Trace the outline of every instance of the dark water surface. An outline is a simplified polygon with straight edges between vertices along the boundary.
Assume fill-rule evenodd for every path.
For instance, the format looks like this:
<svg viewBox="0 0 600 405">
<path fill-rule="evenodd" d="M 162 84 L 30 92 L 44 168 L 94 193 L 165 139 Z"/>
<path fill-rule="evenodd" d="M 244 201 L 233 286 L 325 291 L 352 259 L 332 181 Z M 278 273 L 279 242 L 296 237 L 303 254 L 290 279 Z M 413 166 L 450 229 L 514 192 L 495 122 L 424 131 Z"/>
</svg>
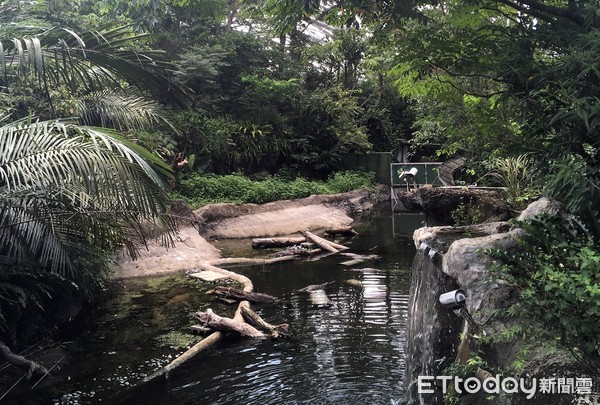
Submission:
<svg viewBox="0 0 600 405">
<path fill-rule="evenodd" d="M 349 258 L 337 255 L 312 262 L 299 261 L 233 270 L 251 277 L 256 291 L 274 295 L 282 299 L 281 306 L 254 309 L 270 323 L 289 323 L 293 336 L 289 339 L 227 339 L 209 352 L 202 353 L 172 373 L 166 382 L 148 384 L 133 390 L 128 388 L 185 350 L 185 337 L 195 311 L 210 307 L 218 314 L 230 316 L 234 308 L 215 303 L 204 292 L 210 287 L 191 282 L 181 275 L 129 281 L 112 286 L 110 299 L 97 313 L 94 321 L 86 325 L 86 333 L 64 348 L 67 355 L 61 373 L 67 373 L 69 378 L 44 393 L 44 398 L 21 398 L 28 403 L 262 404 L 391 404 L 398 403 L 403 393 L 408 296 L 411 277 L 411 265 L 415 252 L 411 236 L 415 225 L 421 224 L 418 217 L 397 215 L 392 219 L 392 215 L 378 215 L 356 228 L 360 234 L 348 243 L 353 253 L 381 255 L 381 261 L 364 263 L 349 268 L 339 264 Z M 296 292 L 300 287 L 335 280 L 326 290 L 334 305 L 329 309 L 312 309 L 306 293 Z M 225 256 L 248 255 L 249 240 L 225 241 L 219 245 Z M 343 283 L 348 279 L 362 280 L 364 288 L 357 288 Z"/>
</svg>

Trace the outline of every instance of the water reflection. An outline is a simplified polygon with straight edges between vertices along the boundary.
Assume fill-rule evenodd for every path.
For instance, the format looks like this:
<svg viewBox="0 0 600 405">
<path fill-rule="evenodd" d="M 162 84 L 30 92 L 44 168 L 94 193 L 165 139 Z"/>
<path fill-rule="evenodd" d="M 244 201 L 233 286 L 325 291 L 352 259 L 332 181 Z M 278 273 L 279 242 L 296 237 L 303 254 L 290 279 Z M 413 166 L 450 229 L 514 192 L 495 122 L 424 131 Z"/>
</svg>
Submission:
<svg viewBox="0 0 600 405">
<path fill-rule="evenodd" d="M 135 391 L 120 392 L 116 403 L 141 404 L 280 404 L 385 404 L 396 403 L 403 393 L 406 329 L 411 272 L 410 268 L 415 252 L 411 237 L 394 235 L 391 216 L 375 217 L 367 224 L 357 229 L 361 235 L 348 242 L 353 253 L 381 255 L 383 260 L 362 267 L 348 268 L 339 264 L 348 258 L 333 256 L 314 262 L 295 262 L 235 270 L 250 277 L 257 291 L 277 296 L 283 303 L 276 307 L 256 309 L 258 313 L 272 324 L 289 323 L 293 338 L 274 341 L 267 339 L 228 339 L 214 349 L 200 355 L 173 372 L 167 382 L 147 385 Z M 73 367 L 69 386 L 60 387 L 67 392 L 93 389 L 96 393 L 93 401 L 110 402 L 111 394 L 124 390 L 122 386 L 106 386 L 100 375 L 118 375 L 126 369 L 135 369 L 164 352 L 157 352 L 152 334 L 166 333 L 170 330 L 185 332 L 193 320 L 192 313 L 202 304 L 190 299 L 188 307 L 174 307 L 173 302 L 182 300 L 188 290 L 172 290 L 177 300 L 166 301 L 163 292 L 148 293 L 141 289 L 125 303 L 130 310 L 124 313 L 127 318 L 115 323 L 114 314 L 109 311 L 95 330 L 101 331 L 102 338 L 77 343 L 82 353 L 71 353 L 71 367 L 78 363 L 96 372 L 78 375 Z M 318 284 L 334 280 L 326 291 L 333 304 L 331 309 L 313 309 L 308 294 L 296 291 L 310 284 Z M 164 329 L 160 332 L 150 316 L 160 310 L 164 320 Z M 346 279 L 359 279 L 364 286 L 359 288 L 345 284 Z M 215 312 L 226 314 L 229 309 L 210 303 Z M 124 346 L 124 340 L 140 347 L 138 352 Z M 110 342 L 119 342 L 119 350 L 115 350 Z M 108 364 L 107 359 L 113 359 L 119 366 Z M 51 397 L 58 398 L 64 393 L 53 393 Z M 105 353 L 113 350 L 118 353 L 109 356 Z M 138 326 L 140 331 L 133 330 L 131 326 Z M 101 391 L 100 383 L 108 388 Z"/>
</svg>

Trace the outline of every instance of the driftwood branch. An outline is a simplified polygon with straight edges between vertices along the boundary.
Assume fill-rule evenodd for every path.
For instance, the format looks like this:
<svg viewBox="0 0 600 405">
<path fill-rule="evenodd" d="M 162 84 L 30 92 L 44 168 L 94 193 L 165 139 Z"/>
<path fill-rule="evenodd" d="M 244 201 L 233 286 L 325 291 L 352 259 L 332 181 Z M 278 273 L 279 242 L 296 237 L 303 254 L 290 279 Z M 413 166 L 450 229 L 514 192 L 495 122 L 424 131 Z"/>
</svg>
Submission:
<svg viewBox="0 0 600 405">
<path fill-rule="evenodd" d="M 225 332 L 233 332 L 242 336 L 251 337 L 262 337 L 264 334 L 252 326 L 242 321 L 241 322 L 230 318 L 221 317 L 210 310 L 204 312 L 200 311 L 195 313 L 194 315 L 203 325 L 215 330 Z"/>
<path fill-rule="evenodd" d="M 301 232 L 305 237 L 316 245 L 320 248 L 326 251 L 333 253 L 337 253 L 340 249 L 338 247 L 334 247 L 333 244 L 325 239 L 318 236 L 308 231 L 303 231 L 305 232 Z M 346 249 L 346 247 L 342 248 Z"/>
<path fill-rule="evenodd" d="M 29 380 L 33 374 L 37 374 L 44 375 L 48 373 L 48 370 L 44 367 L 35 362 L 29 360 L 22 356 L 12 353 L 9 347 L 0 341 L 0 354 L 5 360 L 14 365 L 20 368 L 28 371 L 25 379 Z"/>
<path fill-rule="evenodd" d="M 267 294 L 248 292 L 243 291 L 238 289 L 220 286 L 216 286 L 213 290 L 207 292 L 207 294 L 217 295 L 224 298 L 228 298 L 235 299 L 239 301 L 243 301 L 245 300 L 252 303 L 271 305 L 277 304 L 279 301 L 279 299 L 273 296 Z"/>
<path fill-rule="evenodd" d="M 197 343 L 185 352 L 177 357 L 171 362 L 140 382 L 143 384 L 161 377 L 167 378 L 170 372 L 195 356 L 199 353 L 211 347 L 218 342 L 224 337 L 224 333 L 219 331 L 215 331 Z M 253 285 L 250 279 L 244 276 L 215 266 L 208 263 L 203 263 L 197 267 L 201 270 L 208 270 L 225 275 L 231 279 L 240 283 L 243 287 L 243 291 L 248 292 L 253 292 Z M 241 311 L 244 307 L 249 307 L 249 301 L 241 301 L 232 320 L 243 322 Z"/>
<path fill-rule="evenodd" d="M 331 281 L 320 284 L 317 284 L 309 285 L 303 288 L 296 290 L 299 292 L 308 292 L 318 290 L 323 290 L 329 285 L 334 283 L 334 281 Z"/>
<path fill-rule="evenodd" d="M 270 238 L 258 238 L 252 239 L 252 247 L 256 249 L 261 248 L 266 248 L 285 247 L 290 246 L 297 245 L 306 241 L 305 237 L 274 237 Z"/>
<path fill-rule="evenodd" d="M 343 227 L 338 227 L 327 229 L 324 233 L 327 235 L 334 236 L 338 235 L 347 236 L 354 236 L 359 234 L 350 226 L 341 226 Z"/>
<path fill-rule="evenodd" d="M 241 312 L 244 319 L 247 323 L 255 327 L 255 328 L 263 330 L 271 334 L 271 338 L 277 338 L 280 336 L 289 336 L 289 325 L 287 324 L 273 325 L 267 322 L 251 309 L 249 308 L 243 308 Z"/>
<path fill-rule="evenodd" d="M 263 265 L 275 263 L 285 261 L 293 260 L 297 259 L 297 255 L 293 254 L 284 256 L 265 259 L 257 258 L 227 258 L 215 259 L 207 262 L 206 264 L 214 266 L 223 266 L 227 267 L 251 265 Z"/>
</svg>

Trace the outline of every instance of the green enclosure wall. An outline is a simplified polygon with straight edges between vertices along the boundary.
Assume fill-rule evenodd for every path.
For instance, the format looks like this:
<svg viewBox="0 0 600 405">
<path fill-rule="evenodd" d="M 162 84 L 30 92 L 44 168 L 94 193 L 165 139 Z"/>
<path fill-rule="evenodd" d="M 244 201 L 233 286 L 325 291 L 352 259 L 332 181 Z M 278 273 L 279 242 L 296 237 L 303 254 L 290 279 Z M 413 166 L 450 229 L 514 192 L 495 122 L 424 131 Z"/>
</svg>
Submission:
<svg viewBox="0 0 600 405">
<path fill-rule="evenodd" d="M 390 185 L 390 176 L 391 154 L 390 152 L 370 152 L 372 153 L 360 154 L 343 154 L 340 164 L 340 170 L 358 170 L 371 171 L 375 173 L 376 183 Z"/>
</svg>

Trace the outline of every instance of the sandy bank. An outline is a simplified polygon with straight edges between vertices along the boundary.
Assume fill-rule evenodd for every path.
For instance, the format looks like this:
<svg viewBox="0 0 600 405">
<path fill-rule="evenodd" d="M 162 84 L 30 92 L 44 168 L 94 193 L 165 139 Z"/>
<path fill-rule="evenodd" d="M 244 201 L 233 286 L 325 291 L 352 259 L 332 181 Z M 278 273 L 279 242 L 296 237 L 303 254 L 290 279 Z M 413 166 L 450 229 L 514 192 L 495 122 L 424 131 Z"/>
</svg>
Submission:
<svg viewBox="0 0 600 405">
<path fill-rule="evenodd" d="M 357 216 L 373 208 L 377 203 L 389 199 L 389 189 L 385 186 L 381 186 L 374 190 L 358 190 L 340 194 L 311 196 L 303 199 L 279 201 L 265 204 L 211 204 L 194 211 L 182 209 L 177 212 L 180 224 L 179 237 L 174 247 L 168 249 L 155 242 L 149 243 L 148 250 L 140 251 L 140 257 L 134 261 L 120 253 L 117 257 L 114 267 L 113 279 L 163 274 L 198 267 L 199 263 L 220 257 L 220 252 L 206 240 L 229 238 L 245 238 L 293 234 L 300 231 L 323 229 L 351 224 Z"/>
</svg>

